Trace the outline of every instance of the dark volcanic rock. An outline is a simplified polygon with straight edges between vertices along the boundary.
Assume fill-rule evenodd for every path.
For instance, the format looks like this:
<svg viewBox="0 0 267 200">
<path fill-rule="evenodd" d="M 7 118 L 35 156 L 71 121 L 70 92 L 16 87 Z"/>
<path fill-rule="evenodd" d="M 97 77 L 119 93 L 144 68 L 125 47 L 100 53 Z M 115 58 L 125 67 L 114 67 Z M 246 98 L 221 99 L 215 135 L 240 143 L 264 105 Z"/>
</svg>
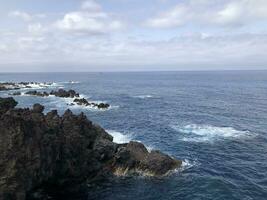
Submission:
<svg viewBox="0 0 267 200">
<path fill-rule="evenodd" d="M 74 115 L 69 109 L 60 117 L 56 110 L 50 111 L 45 116 L 42 112 L 44 108 L 41 104 L 35 104 L 32 109 L 27 109 L 15 108 L 17 102 L 12 98 L 0 98 L 0 199 L 6 200 L 45 199 L 49 196 L 57 196 L 61 199 L 70 193 L 80 193 L 88 182 L 92 182 L 100 178 L 111 176 L 113 173 L 121 175 L 119 172 L 143 172 L 156 175 L 163 175 L 181 164 L 181 162 L 157 151 L 148 152 L 143 144 L 135 142 L 120 145 L 113 142 L 113 138 L 100 127 L 94 124 L 82 113 L 79 115 Z"/>
<path fill-rule="evenodd" d="M 10 95 L 18 96 L 21 95 L 21 92 L 15 92 Z"/>
<path fill-rule="evenodd" d="M 24 94 L 30 95 L 44 97 L 48 96 L 50 95 L 46 92 L 40 92 L 33 90 L 35 91 L 29 91 Z"/>
<path fill-rule="evenodd" d="M 63 89 L 59 89 L 58 91 L 51 91 L 49 95 L 49 93 L 44 91 L 45 92 L 39 92 L 35 90 L 29 91 L 24 94 L 30 95 L 44 97 L 51 95 L 53 95 L 57 97 L 66 98 L 70 98 L 79 97 L 79 94 L 77 93 L 73 90 L 71 90 L 67 91 Z"/>
<path fill-rule="evenodd" d="M 141 163 L 141 165 L 140 169 L 144 171 L 153 175 L 160 175 L 168 173 L 171 170 L 169 169 L 174 169 L 181 166 L 182 162 L 182 161 L 175 160 L 169 156 L 159 151 L 152 150 L 151 153 L 149 153 L 145 160 Z"/>
<path fill-rule="evenodd" d="M 106 109 L 110 107 L 110 105 L 106 103 L 101 103 L 97 104 L 97 103 L 90 102 L 84 98 L 81 99 L 77 98 L 72 101 L 78 105 L 88 106 L 97 107 L 99 109 Z"/>
<path fill-rule="evenodd" d="M 4 86 L 1 86 L 0 84 L 0 91 L 5 91 L 9 89 Z"/>
<path fill-rule="evenodd" d="M 100 109 L 105 109 L 109 108 L 110 105 L 106 103 L 99 103 L 101 104 L 97 104 L 97 107 Z"/>
<path fill-rule="evenodd" d="M 169 156 L 158 151 L 153 151 L 149 152 L 143 144 L 138 142 L 130 142 L 130 143 L 122 145 L 119 147 L 114 157 L 113 168 L 115 174 L 120 175 L 139 173 L 150 176 L 159 176 L 164 175 L 176 168 L 181 166 L 182 162 L 174 159 Z"/>
<path fill-rule="evenodd" d="M 76 100 L 75 98 L 73 102 L 78 104 L 76 105 L 83 105 L 87 106 L 91 104 L 84 98 L 80 99 L 76 98 Z"/>
<path fill-rule="evenodd" d="M 40 113 L 42 113 L 44 109 L 44 106 L 43 106 L 39 104 L 34 104 L 33 107 L 33 112 Z"/>
<path fill-rule="evenodd" d="M 50 95 L 54 95 L 58 97 L 70 98 L 79 97 L 79 94 L 77 93 L 73 90 L 71 90 L 67 91 L 63 89 L 59 89 L 58 91 L 52 91 L 51 90 Z"/>
<path fill-rule="evenodd" d="M 13 98 L 9 97 L 10 98 L 0 98 L 0 114 L 4 113 L 9 110 L 13 108 L 16 108 L 14 107 L 18 104 L 17 103 Z"/>
</svg>

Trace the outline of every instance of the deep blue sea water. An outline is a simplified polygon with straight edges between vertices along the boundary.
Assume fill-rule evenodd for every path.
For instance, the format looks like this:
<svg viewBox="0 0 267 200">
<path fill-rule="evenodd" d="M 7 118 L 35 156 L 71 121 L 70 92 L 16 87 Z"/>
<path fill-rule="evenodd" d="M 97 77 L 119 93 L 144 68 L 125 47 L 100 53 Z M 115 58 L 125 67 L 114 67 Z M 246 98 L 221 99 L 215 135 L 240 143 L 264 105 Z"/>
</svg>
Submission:
<svg viewBox="0 0 267 200">
<path fill-rule="evenodd" d="M 110 182 L 88 189 L 90 199 L 113 200 L 135 200 L 139 199 L 154 200 L 195 199 L 226 200 L 230 199 L 261 200 L 267 199 L 267 71 L 221 71 L 219 72 L 163 72 L 117 73 L 44 73 L 0 74 L 0 81 L 24 81 L 55 82 L 57 87 L 63 87 L 67 89 L 74 89 L 84 96 L 94 101 L 104 101 L 111 104 L 111 109 L 104 111 L 79 107 L 70 107 L 66 105 L 67 100 L 51 97 L 46 98 L 23 96 L 15 97 L 19 103 L 18 107 L 28 107 L 38 102 L 46 105 L 46 111 L 57 108 L 61 113 L 69 107 L 74 113 L 85 112 L 90 119 L 107 129 L 114 137 L 116 141 L 121 142 L 132 140 L 142 141 L 149 149 L 158 149 L 184 161 L 183 169 L 163 178 L 133 177 L 118 178 Z M 7 92 L 1 92 L 0 96 L 7 96 Z M 49 91 L 56 88 L 43 89 Z M 70 84 L 69 81 L 77 81 Z"/>
</svg>

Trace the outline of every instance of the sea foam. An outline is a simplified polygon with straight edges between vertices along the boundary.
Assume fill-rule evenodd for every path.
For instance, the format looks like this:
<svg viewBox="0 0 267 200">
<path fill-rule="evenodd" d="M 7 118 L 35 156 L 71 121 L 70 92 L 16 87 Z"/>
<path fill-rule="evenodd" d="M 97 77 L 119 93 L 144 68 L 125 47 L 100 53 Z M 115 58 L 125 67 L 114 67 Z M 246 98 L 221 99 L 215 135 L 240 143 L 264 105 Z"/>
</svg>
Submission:
<svg viewBox="0 0 267 200">
<path fill-rule="evenodd" d="M 149 98 L 153 98 L 153 96 L 151 95 L 136 95 L 138 96 L 134 96 L 134 98 L 145 99 Z"/>
<path fill-rule="evenodd" d="M 215 140 L 222 139 L 228 139 L 247 138 L 256 135 L 247 130 L 238 130 L 232 127 L 220 127 L 209 125 L 208 125 L 188 124 L 190 125 L 180 126 L 172 126 L 173 129 L 182 133 L 184 137 L 181 138 L 181 140 L 191 142 L 211 142 Z"/>
<path fill-rule="evenodd" d="M 108 133 L 113 136 L 113 142 L 120 144 L 127 143 L 131 141 L 131 135 L 129 134 L 125 134 L 117 131 L 111 130 L 107 130 Z"/>
</svg>

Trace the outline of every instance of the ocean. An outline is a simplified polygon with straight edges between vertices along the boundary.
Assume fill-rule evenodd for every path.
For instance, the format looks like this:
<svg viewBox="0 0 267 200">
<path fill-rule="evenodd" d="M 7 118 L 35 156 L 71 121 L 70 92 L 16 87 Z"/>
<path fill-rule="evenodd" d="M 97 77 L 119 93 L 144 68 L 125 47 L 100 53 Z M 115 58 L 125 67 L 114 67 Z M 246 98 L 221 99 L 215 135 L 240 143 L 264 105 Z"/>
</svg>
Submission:
<svg viewBox="0 0 267 200">
<path fill-rule="evenodd" d="M 33 97 L 24 95 L 13 97 L 19 102 L 18 107 L 30 107 L 35 103 L 40 103 L 46 106 L 45 112 L 56 108 L 61 114 L 68 108 L 75 113 L 84 112 L 89 119 L 105 128 L 114 138 L 115 142 L 122 143 L 131 140 L 140 141 L 146 145 L 148 149 L 157 149 L 174 157 L 183 160 L 182 168 L 163 178 L 156 178 L 139 176 L 135 177 L 118 177 L 113 180 L 94 186 L 88 187 L 89 199 L 114 200 L 144 200 L 175 200 L 179 199 L 186 200 L 208 199 L 213 200 L 262 200 L 267 199 L 267 71 L 205 71 L 201 72 L 141 72 L 71 73 L 0 73 L 0 81 L 10 81 L 19 82 L 23 81 L 54 82 L 50 88 L 35 88 L 41 91 L 49 91 L 60 88 L 73 89 L 91 101 L 108 103 L 112 106 L 107 110 L 101 110 L 80 106 L 71 106 L 67 105 L 72 100 L 54 97 Z M 0 92 L 0 97 L 7 97 L 10 92 Z"/>
</svg>

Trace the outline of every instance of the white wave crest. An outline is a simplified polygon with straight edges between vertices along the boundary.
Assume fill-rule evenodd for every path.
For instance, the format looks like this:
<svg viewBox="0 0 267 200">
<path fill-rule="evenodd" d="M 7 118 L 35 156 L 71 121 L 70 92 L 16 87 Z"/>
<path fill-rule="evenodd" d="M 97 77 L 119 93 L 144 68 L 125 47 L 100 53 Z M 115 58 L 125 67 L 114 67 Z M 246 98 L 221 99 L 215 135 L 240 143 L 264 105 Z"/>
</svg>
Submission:
<svg viewBox="0 0 267 200">
<path fill-rule="evenodd" d="M 182 165 L 179 167 L 170 172 L 170 174 L 177 173 L 181 173 L 185 171 L 194 167 L 198 166 L 200 164 L 195 160 L 191 160 L 186 159 L 182 160 Z"/>
<path fill-rule="evenodd" d="M 69 81 L 70 84 L 77 84 L 81 82 L 78 81 Z"/>
<path fill-rule="evenodd" d="M 219 139 L 231 139 L 242 138 L 246 138 L 256 135 L 247 130 L 237 130 L 232 127 L 218 127 L 209 125 L 205 125 L 189 124 L 190 125 L 182 126 L 183 127 L 177 126 L 172 126 L 175 130 L 180 132 L 184 134 L 184 136 L 182 139 L 183 141 L 194 142 L 206 142 L 213 141 Z"/>
<path fill-rule="evenodd" d="M 67 84 L 79 84 L 81 82 L 77 81 L 64 81 L 66 82 L 62 82 L 60 83 Z"/>
<path fill-rule="evenodd" d="M 31 83 L 26 86 L 30 86 L 32 88 L 36 88 L 36 89 L 40 88 L 55 87 L 59 85 L 56 83 Z"/>
<path fill-rule="evenodd" d="M 127 143 L 131 141 L 131 136 L 128 134 L 124 134 L 120 132 L 112 130 L 107 130 L 108 133 L 113 136 L 113 142 L 120 144 Z"/>
<path fill-rule="evenodd" d="M 57 83 L 53 82 L 54 83 L 36 83 L 20 84 L 16 85 L 21 89 L 27 90 L 32 89 L 40 89 L 51 88 L 58 87 L 62 87 L 64 86 Z"/>
<path fill-rule="evenodd" d="M 134 98 L 138 98 L 142 99 L 153 98 L 153 96 L 151 95 L 136 95 L 138 96 L 134 96 Z"/>
<path fill-rule="evenodd" d="M 187 159 L 186 159 L 182 161 L 181 171 L 183 171 L 191 168 L 197 165 L 197 162 L 195 161 L 190 161 Z"/>
</svg>

